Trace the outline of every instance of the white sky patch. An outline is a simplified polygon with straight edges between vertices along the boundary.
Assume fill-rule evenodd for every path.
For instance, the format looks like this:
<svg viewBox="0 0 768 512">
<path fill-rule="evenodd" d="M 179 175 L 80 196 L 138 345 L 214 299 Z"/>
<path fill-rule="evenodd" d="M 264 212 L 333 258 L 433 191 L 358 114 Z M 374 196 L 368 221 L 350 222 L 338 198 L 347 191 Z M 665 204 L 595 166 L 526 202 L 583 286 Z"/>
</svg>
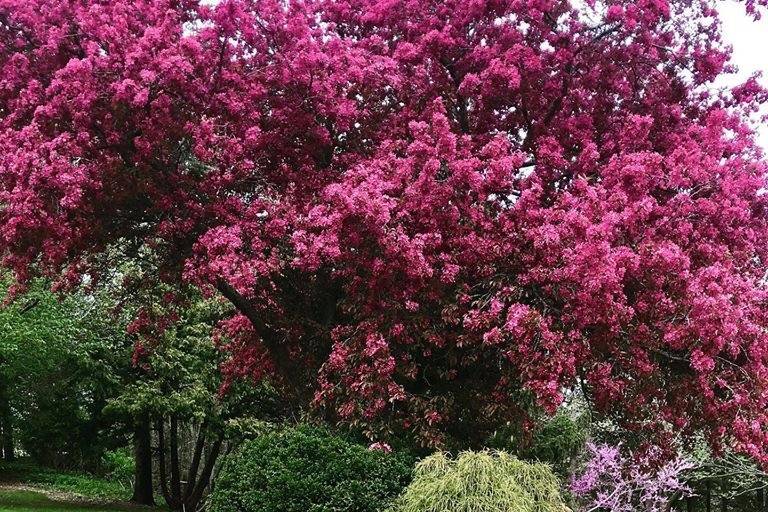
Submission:
<svg viewBox="0 0 768 512">
<path fill-rule="evenodd" d="M 717 86 L 734 85 L 741 83 L 756 72 L 763 71 L 761 82 L 764 86 L 768 86 L 768 24 L 768 19 L 755 21 L 746 14 L 744 5 L 733 0 L 723 0 L 717 4 L 722 22 L 723 38 L 725 42 L 733 47 L 732 61 L 739 69 L 738 74 L 724 77 L 717 82 Z M 758 139 L 762 147 L 768 152 L 768 125 L 762 123 L 758 128 Z"/>
</svg>

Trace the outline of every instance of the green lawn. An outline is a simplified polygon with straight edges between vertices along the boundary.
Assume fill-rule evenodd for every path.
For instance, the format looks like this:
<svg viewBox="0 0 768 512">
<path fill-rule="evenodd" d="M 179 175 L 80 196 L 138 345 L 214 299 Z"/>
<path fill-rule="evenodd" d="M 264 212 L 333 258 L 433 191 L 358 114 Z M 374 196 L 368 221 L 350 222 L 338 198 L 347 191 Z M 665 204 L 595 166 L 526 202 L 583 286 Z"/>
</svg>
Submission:
<svg viewBox="0 0 768 512">
<path fill-rule="evenodd" d="M 0 489 L 0 512 L 35 512 L 39 511 L 52 512 L 110 512 L 131 510 L 128 506 L 115 505 L 115 506 L 52 500 L 42 493 L 25 490 L 20 490 Z"/>
</svg>

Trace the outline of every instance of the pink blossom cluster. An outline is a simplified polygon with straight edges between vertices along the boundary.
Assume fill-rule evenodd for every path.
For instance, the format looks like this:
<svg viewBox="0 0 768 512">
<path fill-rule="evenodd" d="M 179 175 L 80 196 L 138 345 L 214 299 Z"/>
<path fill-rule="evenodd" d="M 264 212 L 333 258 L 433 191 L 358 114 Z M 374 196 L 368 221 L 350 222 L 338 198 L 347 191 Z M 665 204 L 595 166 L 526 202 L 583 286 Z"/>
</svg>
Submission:
<svg viewBox="0 0 768 512">
<path fill-rule="evenodd" d="M 222 0 L 214 4 L 192 0 L 0 0 L 0 255 L 22 285 L 37 274 L 57 277 L 62 287 L 97 281 L 124 257 L 148 260 L 145 280 L 178 287 L 192 285 L 230 301 L 234 312 L 220 327 L 221 346 L 230 352 L 229 375 L 274 379 L 291 399 L 333 419 L 366 428 L 375 439 L 403 430 L 431 445 L 486 436 L 500 425 L 525 421 L 530 408 L 556 409 L 567 389 L 581 384 L 597 410 L 658 440 L 704 432 L 715 445 L 725 442 L 768 462 L 768 340 L 766 164 L 747 119 L 764 105 L 768 95 L 755 78 L 729 90 L 712 92 L 712 81 L 729 70 L 729 50 L 721 39 L 716 10 L 711 0 L 590 0 Z M 749 0 L 745 7 L 757 17 L 766 2 Z M 142 316 L 134 329 L 150 330 Z"/>
<path fill-rule="evenodd" d="M 680 458 L 674 459 L 654 469 L 649 469 L 648 459 L 635 460 L 623 454 L 620 446 L 587 444 L 590 457 L 582 471 L 574 477 L 571 483 L 571 491 L 580 500 L 583 512 L 665 512 L 669 510 L 670 502 L 673 498 L 684 498 L 692 495 L 692 491 L 684 482 L 685 472 L 695 467 L 692 463 Z"/>
</svg>

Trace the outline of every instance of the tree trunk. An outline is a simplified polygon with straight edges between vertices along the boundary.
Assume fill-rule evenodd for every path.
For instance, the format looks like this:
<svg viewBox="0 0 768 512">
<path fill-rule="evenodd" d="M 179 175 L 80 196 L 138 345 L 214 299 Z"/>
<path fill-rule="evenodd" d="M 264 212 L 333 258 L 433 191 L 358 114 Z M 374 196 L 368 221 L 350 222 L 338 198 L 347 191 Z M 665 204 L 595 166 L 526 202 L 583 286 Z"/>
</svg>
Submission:
<svg viewBox="0 0 768 512">
<path fill-rule="evenodd" d="M 212 447 L 206 458 L 205 464 L 195 486 L 193 491 L 189 497 L 186 504 L 187 510 L 196 510 L 205 490 L 209 484 L 212 472 L 219 455 L 223 440 L 222 437 L 218 437 L 214 442 Z"/>
<path fill-rule="evenodd" d="M 3 459 L 9 462 L 15 460 L 15 446 L 13 434 L 13 426 L 11 422 L 4 422 L 3 435 Z"/>
<path fill-rule="evenodd" d="M 721 499 L 720 503 L 721 507 L 721 512 L 727 512 L 728 506 L 728 500 L 726 495 L 727 491 L 727 484 L 724 478 L 720 484 L 721 492 Z"/>
<path fill-rule="evenodd" d="M 164 421 L 162 418 L 156 421 L 157 443 L 158 441 L 157 454 L 158 468 L 161 492 L 166 503 L 171 510 L 178 510 L 178 506 L 176 502 L 175 497 L 170 491 L 168 483 L 168 477 L 166 469 L 165 427 Z"/>
<path fill-rule="evenodd" d="M 134 447 L 135 469 L 135 479 L 133 495 L 131 499 L 134 503 L 145 505 L 154 505 L 152 473 L 151 427 L 148 415 L 144 415 L 136 420 L 134 427 Z"/>
<path fill-rule="evenodd" d="M 166 423 L 162 417 L 155 422 L 155 427 L 157 434 L 157 458 L 160 486 L 163 497 L 169 509 L 175 512 L 179 511 L 196 512 L 206 490 L 210 485 L 214 469 L 224 443 L 223 434 L 219 433 L 207 451 L 206 446 L 209 434 L 206 420 L 197 428 L 197 437 L 191 462 L 187 472 L 186 482 L 181 487 L 178 446 L 178 419 L 172 415 L 168 427 L 170 443 L 166 445 Z M 171 462 L 171 470 L 169 475 L 167 464 L 169 458 Z"/>
<path fill-rule="evenodd" d="M 203 421 L 199 428 L 191 463 L 187 475 L 183 496 L 185 502 L 192 494 L 197 478 L 198 470 L 205 446 L 205 442 L 207 422 Z"/>
<path fill-rule="evenodd" d="M 0 382 L 0 424 L 2 427 L 2 436 L 0 448 L 2 452 L 2 458 L 6 461 L 13 461 L 15 458 L 13 428 L 13 420 L 11 410 L 8 388 L 6 382 Z"/>
<path fill-rule="evenodd" d="M 177 497 L 181 497 L 181 490 L 179 462 L 178 439 L 178 419 L 176 415 L 172 415 L 170 422 L 170 454 L 171 476 L 170 490 L 172 495 Z"/>
</svg>

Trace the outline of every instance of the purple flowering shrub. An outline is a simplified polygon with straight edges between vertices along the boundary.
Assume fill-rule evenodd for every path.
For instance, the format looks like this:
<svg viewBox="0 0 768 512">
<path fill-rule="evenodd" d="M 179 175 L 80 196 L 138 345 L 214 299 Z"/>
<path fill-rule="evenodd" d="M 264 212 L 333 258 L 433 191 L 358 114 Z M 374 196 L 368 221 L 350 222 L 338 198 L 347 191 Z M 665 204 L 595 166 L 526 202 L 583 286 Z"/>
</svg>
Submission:
<svg viewBox="0 0 768 512">
<path fill-rule="evenodd" d="M 692 490 L 684 483 L 683 474 L 694 467 L 694 463 L 682 458 L 672 460 L 652 470 L 642 469 L 648 467 L 648 457 L 637 460 L 622 453 L 620 446 L 588 443 L 587 448 L 591 456 L 580 473 L 573 477 L 570 489 L 581 505 L 581 512 L 607 511 L 612 512 L 666 512 L 671 498 L 675 495 L 686 497 L 692 495 Z"/>
</svg>

